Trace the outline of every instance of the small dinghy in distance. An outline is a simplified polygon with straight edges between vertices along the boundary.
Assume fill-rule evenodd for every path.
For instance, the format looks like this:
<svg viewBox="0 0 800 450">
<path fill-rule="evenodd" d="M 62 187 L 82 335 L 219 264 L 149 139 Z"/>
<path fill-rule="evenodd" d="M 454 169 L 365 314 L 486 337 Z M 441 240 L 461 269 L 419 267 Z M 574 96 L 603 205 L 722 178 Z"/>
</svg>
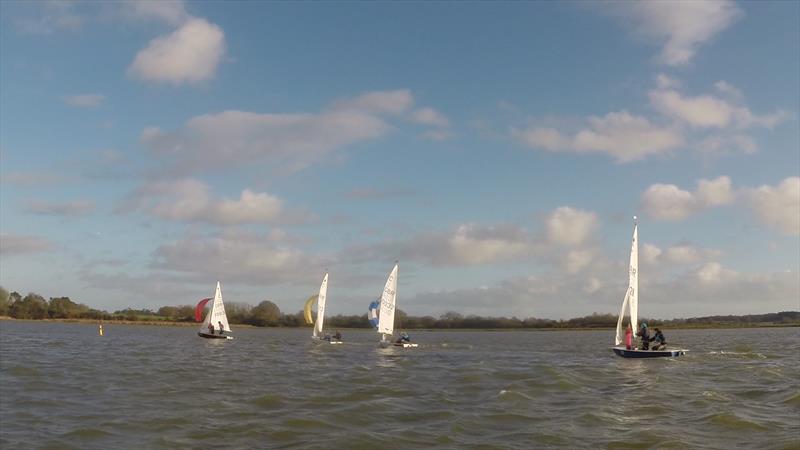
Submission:
<svg viewBox="0 0 800 450">
<path fill-rule="evenodd" d="M 334 338 L 329 335 L 323 335 L 323 327 L 325 312 L 327 290 L 329 274 L 326 272 L 322 282 L 317 296 L 313 296 L 307 301 L 304 309 L 304 313 L 307 323 L 314 323 L 312 338 L 313 342 L 318 343 L 326 343 L 335 345 L 342 344 L 342 341 Z M 316 301 L 317 307 L 317 314 L 316 321 L 312 321 L 311 307 L 313 306 L 314 301 Z"/>
<path fill-rule="evenodd" d="M 418 347 L 418 344 L 407 342 L 393 342 L 390 340 L 394 331 L 394 318 L 396 306 L 396 294 L 399 265 L 400 264 L 396 263 L 387 280 L 381 297 L 380 306 L 373 302 L 370 306 L 370 312 L 368 316 L 373 324 L 377 325 L 377 332 L 381 334 L 380 347 L 385 348 L 389 347 L 414 348 Z M 377 323 L 372 322 L 375 315 L 377 315 Z"/>
<path fill-rule="evenodd" d="M 212 305 L 201 325 L 198 334 L 201 337 L 209 339 L 234 339 L 233 337 L 223 333 L 230 333 L 231 331 L 225 311 L 222 296 L 220 282 L 217 282 L 216 290 Z M 195 317 L 196 321 L 200 321 L 206 303 L 212 300 L 210 297 L 202 300 L 197 304 Z"/>
<path fill-rule="evenodd" d="M 626 358 L 641 358 L 674 357 L 686 354 L 688 350 L 684 349 L 675 349 L 641 350 L 633 348 L 629 349 L 623 343 L 624 332 L 622 326 L 627 307 L 629 311 L 630 323 L 633 334 L 638 330 L 638 227 L 637 218 L 634 215 L 634 226 L 630 258 L 629 275 L 629 285 L 623 301 L 616 329 L 615 341 L 615 345 L 612 349 L 616 355 Z"/>
</svg>

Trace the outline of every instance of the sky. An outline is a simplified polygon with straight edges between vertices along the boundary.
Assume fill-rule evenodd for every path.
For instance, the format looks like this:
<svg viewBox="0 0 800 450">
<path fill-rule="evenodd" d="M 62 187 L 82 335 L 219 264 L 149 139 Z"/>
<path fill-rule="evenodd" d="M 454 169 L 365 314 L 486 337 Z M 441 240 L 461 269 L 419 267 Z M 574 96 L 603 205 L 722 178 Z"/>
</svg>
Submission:
<svg viewBox="0 0 800 450">
<path fill-rule="evenodd" d="M 328 314 L 360 314 L 378 297 L 396 259 L 399 263 L 397 306 L 411 315 L 469 314 L 560 319 L 619 310 L 626 288 L 633 215 L 640 219 L 640 316 L 666 319 L 714 314 L 755 314 L 800 308 L 800 2 L 696 1 L 688 2 L 216 2 L 212 1 L 0 2 L 0 285 L 9 291 L 66 297 L 106 311 L 197 303 L 221 281 L 225 300 L 253 304 L 269 299 L 287 313 L 298 312 L 329 270 Z"/>
</svg>

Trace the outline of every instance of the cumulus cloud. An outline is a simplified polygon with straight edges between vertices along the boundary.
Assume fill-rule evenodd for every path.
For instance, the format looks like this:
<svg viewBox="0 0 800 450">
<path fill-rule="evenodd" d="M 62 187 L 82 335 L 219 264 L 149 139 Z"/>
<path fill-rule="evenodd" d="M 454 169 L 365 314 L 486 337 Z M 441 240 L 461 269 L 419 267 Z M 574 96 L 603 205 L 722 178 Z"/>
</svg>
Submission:
<svg viewBox="0 0 800 450">
<path fill-rule="evenodd" d="M 6 233 L 0 234 L 0 253 L 5 257 L 23 254 L 45 252 L 55 249 L 55 244 L 45 238 L 34 236 Z"/>
<path fill-rule="evenodd" d="M 106 98 L 104 95 L 98 94 L 77 94 L 63 97 L 62 99 L 64 103 L 70 106 L 87 108 L 96 107 L 103 103 Z"/>
<path fill-rule="evenodd" d="M 331 108 L 315 113 L 278 114 L 232 111 L 202 115 L 189 119 L 181 129 L 169 133 L 153 127 L 143 130 L 141 138 L 142 142 L 161 158 L 174 161 L 173 171 L 192 171 L 263 162 L 269 162 L 275 169 L 288 170 L 299 170 L 325 159 L 330 153 L 350 145 L 381 137 L 393 129 L 386 119 L 407 110 L 413 102 L 413 98 L 407 90 L 370 92 L 348 100 L 339 101 Z"/>
<path fill-rule="evenodd" d="M 677 2 L 605 2 L 601 4 L 604 12 L 617 16 L 628 24 L 632 24 L 636 35 L 663 45 L 658 59 L 661 63 L 671 66 L 681 66 L 689 63 L 701 46 L 742 17 L 744 12 L 732 1 L 726 0 L 696 0 Z"/>
<path fill-rule="evenodd" d="M 741 129 L 756 126 L 771 129 L 789 118 L 789 112 L 779 110 L 772 113 L 760 115 L 753 113 L 748 107 L 711 95 L 687 96 L 674 89 L 660 87 L 649 92 L 650 103 L 660 113 L 693 127 L 702 128 L 717 128 L 736 127 Z M 742 97 L 741 93 L 735 87 L 723 81 L 716 83 L 716 88 L 730 96 L 733 92 L 737 93 L 732 100 L 738 102 Z"/>
<path fill-rule="evenodd" d="M 582 129 L 571 135 L 565 135 L 560 131 L 553 128 L 533 127 L 525 129 L 512 129 L 512 134 L 517 140 L 530 147 L 555 152 L 594 153 L 606 153 L 622 163 L 640 160 L 652 155 L 668 153 L 682 145 L 685 139 L 679 129 L 652 124 L 647 118 L 633 115 L 625 111 L 608 113 L 605 117 L 589 117 L 588 128 Z"/>
<path fill-rule="evenodd" d="M 552 243 L 572 246 L 581 244 L 586 241 L 597 226 L 598 220 L 596 213 L 572 208 L 566 206 L 562 206 L 553 211 L 545 220 L 546 229 L 548 240 Z"/>
<path fill-rule="evenodd" d="M 130 75 L 148 81 L 171 83 L 177 85 L 185 83 L 196 83 L 213 78 L 225 52 L 226 48 L 224 32 L 220 27 L 201 18 L 189 18 L 179 28 L 170 34 L 152 39 L 148 45 L 138 53 L 128 70 Z"/>
<path fill-rule="evenodd" d="M 776 186 L 763 185 L 753 189 L 745 189 L 745 195 L 751 207 L 760 221 L 771 226 L 788 235 L 800 235 L 800 177 L 788 177 Z"/>
<path fill-rule="evenodd" d="M 700 180 L 696 192 L 689 192 L 671 184 L 653 184 L 641 195 L 641 209 L 651 217 L 658 220 L 679 221 L 698 211 L 711 207 L 729 204 L 734 201 L 735 195 L 732 189 L 730 177 L 722 176 L 712 180 Z"/>
<path fill-rule="evenodd" d="M 90 214 L 95 210 L 95 206 L 94 202 L 86 200 L 79 200 L 64 202 L 53 202 L 33 200 L 28 202 L 24 206 L 24 210 L 30 213 L 42 215 L 65 216 L 78 216 Z"/>
<path fill-rule="evenodd" d="M 255 192 L 245 188 L 238 199 L 215 198 L 206 184 L 193 179 L 183 179 L 175 181 L 158 181 L 148 182 L 129 195 L 117 212 L 143 211 L 161 219 L 177 221 L 210 223 L 216 225 L 233 225 L 253 223 L 269 224 L 308 220 L 308 215 L 299 211 L 287 211 L 281 199 L 271 194 Z"/>
</svg>

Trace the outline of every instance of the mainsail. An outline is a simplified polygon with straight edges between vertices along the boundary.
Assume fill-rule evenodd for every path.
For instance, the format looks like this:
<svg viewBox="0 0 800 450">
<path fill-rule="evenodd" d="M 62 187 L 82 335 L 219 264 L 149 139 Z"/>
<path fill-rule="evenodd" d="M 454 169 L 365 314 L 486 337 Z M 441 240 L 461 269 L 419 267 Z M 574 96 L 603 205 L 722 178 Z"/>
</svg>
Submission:
<svg viewBox="0 0 800 450">
<path fill-rule="evenodd" d="M 634 216 L 634 226 L 631 251 L 630 255 L 629 276 L 629 285 L 624 298 L 617 325 L 615 340 L 615 345 L 619 345 L 623 342 L 624 332 L 622 326 L 627 305 L 629 307 L 630 315 L 630 323 L 633 333 L 637 333 L 638 319 L 638 222 Z"/>
<path fill-rule="evenodd" d="M 219 333 L 220 329 L 227 332 L 231 331 L 225 311 L 222 297 L 220 281 L 218 282 L 216 288 L 214 299 L 210 310 L 206 316 L 200 328 L 200 333 L 207 333 L 210 331 L 209 324 L 213 325 L 215 333 Z"/>
<path fill-rule="evenodd" d="M 389 335 L 393 334 L 394 326 L 394 320 L 397 282 L 398 268 L 398 264 L 396 263 L 386 282 L 381 298 L 380 310 L 377 331 L 383 335 L 387 334 Z"/>
<path fill-rule="evenodd" d="M 313 337 L 318 337 L 322 334 L 324 317 L 325 309 L 327 288 L 328 278 L 328 273 L 326 273 L 322 281 L 317 299 L 317 316 L 315 326 L 313 333 Z"/>
</svg>

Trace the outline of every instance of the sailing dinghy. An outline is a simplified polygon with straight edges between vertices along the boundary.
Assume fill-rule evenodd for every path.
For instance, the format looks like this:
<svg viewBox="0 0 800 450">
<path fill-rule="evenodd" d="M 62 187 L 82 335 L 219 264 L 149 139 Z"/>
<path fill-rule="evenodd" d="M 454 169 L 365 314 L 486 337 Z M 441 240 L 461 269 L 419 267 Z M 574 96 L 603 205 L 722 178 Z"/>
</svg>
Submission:
<svg viewBox="0 0 800 450">
<path fill-rule="evenodd" d="M 321 284 L 318 295 L 310 297 L 306 302 L 304 309 L 304 315 L 305 319 L 308 324 L 314 324 L 312 336 L 313 342 L 318 343 L 342 344 L 342 340 L 333 338 L 329 335 L 323 335 L 323 327 L 325 311 L 328 280 L 328 273 L 326 272 Z M 316 301 L 317 307 L 317 314 L 316 321 L 312 320 L 312 313 L 311 308 Z"/>
<path fill-rule="evenodd" d="M 630 256 L 629 275 L 629 285 L 623 301 L 616 329 L 615 341 L 615 345 L 612 349 L 616 355 L 626 358 L 643 358 L 666 357 L 674 357 L 683 355 L 689 350 L 681 349 L 639 350 L 634 348 L 628 349 L 623 343 L 624 332 L 623 321 L 627 307 L 629 311 L 629 322 L 633 333 L 637 333 L 638 327 L 638 223 L 634 215 L 634 226 Z"/>
<path fill-rule="evenodd" d="M 222 333 L 230 333 L 231 331 L 223 304 L 220 282 L 217 282 L 216 290 L 212 305 L 201 325 L 198 334 L 201 337 L 209 339 L 234 339 L 233 337 Z M 196 321 L 199 321 L 202 316 L 203 310 L 206 304 L 213 299 L 207 298 L 202 300 L 197 304 L 195 314 Z"/>
<path fill-rule="evenodd" d="M 372 303 L 368 317 L 373 317 L 377 314 L 377 332 L 381 334 L 380 346 L 384 348 L 392 346 L 407 348 L 416 348 L 419 344 L 408 342 L 391 342 L 394 329 L 394 318 L 396 306 L 396 296 L 398 269 L 398 263 L 396 263 L 386 282 L 380 301 L 380 305 L 376 305 L 376 301 Z M 375 307 L 373 311 L 373 304 Z"/>
</svg>

